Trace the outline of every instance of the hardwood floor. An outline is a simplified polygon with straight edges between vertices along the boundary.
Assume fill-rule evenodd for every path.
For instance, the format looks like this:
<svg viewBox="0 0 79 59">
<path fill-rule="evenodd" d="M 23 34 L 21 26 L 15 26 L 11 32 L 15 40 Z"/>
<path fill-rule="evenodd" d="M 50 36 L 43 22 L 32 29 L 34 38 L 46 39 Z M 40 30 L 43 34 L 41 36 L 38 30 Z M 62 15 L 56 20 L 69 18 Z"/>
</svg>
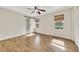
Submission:
<svg viewBox="0 0 79 59">
<path fill-rule="evenodd" d="M 5 40 L 1 41 L 0 42 L 0 51 L 3 52 L 77 52 L 78 50 L 78 49 L 74 42 L 70 40 L 57 38 L 55 36 L 55 38 L 51 36 L 40 34 L 34 33 L 33 33 L 19 37 Z"/>
</svg>

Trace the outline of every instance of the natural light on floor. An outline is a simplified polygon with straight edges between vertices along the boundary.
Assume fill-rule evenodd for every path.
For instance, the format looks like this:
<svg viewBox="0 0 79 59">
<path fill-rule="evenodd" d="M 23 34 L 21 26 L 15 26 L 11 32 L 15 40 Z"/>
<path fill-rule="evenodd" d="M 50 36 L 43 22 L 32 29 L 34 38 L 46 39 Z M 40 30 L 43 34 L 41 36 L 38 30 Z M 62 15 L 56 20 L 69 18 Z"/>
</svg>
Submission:
<svg viewBox="0 0 79 59">
<path fill-rule="evenodd" d="M 40 47 L 40 42 L 41 38 L 40 40 L 40 35 L 36 34 L 38 35 L 35 35 L 34 42 L 35 47 Z"/>
<path fill-rule="evenodd" d="M 32 33 L 30 34 L 26 35 L 28 36 L 32 36 L 36 34 Z"/>
<path fill-rule="evenodd" d="M 64 47 L 64 42 L 59 40 L 53 39 L 51 43 L 50 44 L 59 48 L 64 49 L 62 50 L 66 49 Z"/>
</svg>

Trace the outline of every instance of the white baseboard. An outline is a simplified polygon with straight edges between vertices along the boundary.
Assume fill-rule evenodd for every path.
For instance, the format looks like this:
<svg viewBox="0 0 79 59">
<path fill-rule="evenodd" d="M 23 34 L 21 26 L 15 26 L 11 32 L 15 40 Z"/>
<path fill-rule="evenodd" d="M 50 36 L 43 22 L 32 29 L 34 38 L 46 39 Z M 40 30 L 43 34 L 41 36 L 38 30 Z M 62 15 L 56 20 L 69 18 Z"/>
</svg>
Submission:
<svg viewBox="0 0 79 59">
<path fill-rule="evenodd" d="M 25 33 L 20 33 L 22 34 L 17 34 L 5 37 L 0 38 L 0 40 L 4 40 L 16 37 L 27 34 Z"/>
<path fill-rule="evenodd" d="M 54 36 L 62 38 L 65 38 L 73 41 L 75 41 L 71 38 L 60 36 L 55 35 L 46 33 L 38 32 L 37 33 L 47 34 L 46 35 Z"/>
</svg>

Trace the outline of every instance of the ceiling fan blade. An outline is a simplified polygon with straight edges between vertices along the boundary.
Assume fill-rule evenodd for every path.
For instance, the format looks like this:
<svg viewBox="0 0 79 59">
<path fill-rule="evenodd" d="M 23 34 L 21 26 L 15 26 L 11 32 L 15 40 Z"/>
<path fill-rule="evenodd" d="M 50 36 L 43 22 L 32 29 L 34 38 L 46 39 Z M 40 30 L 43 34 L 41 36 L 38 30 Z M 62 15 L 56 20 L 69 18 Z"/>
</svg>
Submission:
<svg viewBox="0 0 79 59">
<path fill-rule="evenodd" d="M 38 10 L 41 11 L 46 12 L 46 10 L 40 9 Z"/>
<path fill-rule="evenodd" d="M 39 12 L 38 10 L 38 14 L 42 14 Z"/>
<path fill-rule="evenodd" d="M 35 6 L 34 9 L 37 9 L 37 6 Z"/>
<path fill-rule="evenodd" d="M 36 12 L 34 11 L 30 12 L 32 13 Z"/>
</svg>

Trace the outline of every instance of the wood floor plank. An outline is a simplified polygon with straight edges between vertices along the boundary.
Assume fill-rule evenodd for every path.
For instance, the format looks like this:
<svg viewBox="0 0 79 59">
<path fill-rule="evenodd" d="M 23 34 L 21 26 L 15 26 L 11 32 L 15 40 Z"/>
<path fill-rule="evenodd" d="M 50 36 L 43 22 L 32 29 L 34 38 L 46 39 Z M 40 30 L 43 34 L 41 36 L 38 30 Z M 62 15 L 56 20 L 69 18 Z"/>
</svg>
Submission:
<svg viewBox="0 0 79 59">
<path fill-rule="evenodd" d="M 5 40 L 0 41 L 0 52 L 77 52 L 78 50 L 77 46 L 76 45 L 73 41 L 67 39 L 63 39 L 57 38 L 51 36 L 40 34 L 34 33 L 33 33 L 19 37 Z"/>
</svg>

